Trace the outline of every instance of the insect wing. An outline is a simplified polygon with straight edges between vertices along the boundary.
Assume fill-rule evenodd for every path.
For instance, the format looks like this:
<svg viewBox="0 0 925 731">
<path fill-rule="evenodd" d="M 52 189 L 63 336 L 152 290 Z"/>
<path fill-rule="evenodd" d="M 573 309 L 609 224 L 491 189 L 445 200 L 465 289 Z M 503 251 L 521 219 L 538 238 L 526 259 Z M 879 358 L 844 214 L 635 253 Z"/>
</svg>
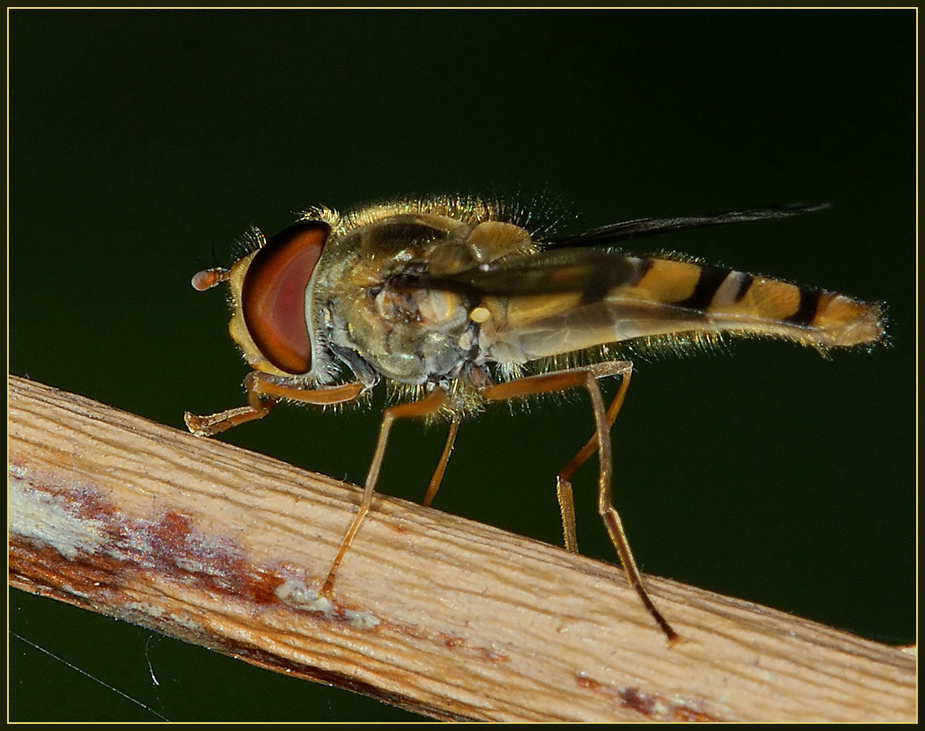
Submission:
<svg viewBox="0 0 925 731">
<path fill-rule="evenodd" d="M 523 256 L 516 256 L 449 275 L 423 274 L 405 277 L 396 286 L 403 289 L 435 289 L 460 293 L 476 299 L 494 296 L 516 297 L 566 293 L 586 294 L 591 299 L 595 293 L 604 293 L 612 288 L 632 281 L 636 271 L 629 258 L 615 253 L 592 249 L 575 249 L 566 251 L 551 250 Z"/>
<path fill-rule="evenodd" d="M 788 339 L 818 348 L 850 346 L 878 341 L 884 332 L 881 308 L 830 292 L 809 288 L 725 268 L 663 258 L 629 256 L 594 247 L 568 247 L 511 257 L 449 276 L 421 276 L 408 286 L 453 290 L 467 295 L 480 314 L 482 357 L 500 361 L 523 362 L 637 338 L 670 337 L 680 344 L 690 335 L 709 336 L 724 332 Z"/>
</svg>

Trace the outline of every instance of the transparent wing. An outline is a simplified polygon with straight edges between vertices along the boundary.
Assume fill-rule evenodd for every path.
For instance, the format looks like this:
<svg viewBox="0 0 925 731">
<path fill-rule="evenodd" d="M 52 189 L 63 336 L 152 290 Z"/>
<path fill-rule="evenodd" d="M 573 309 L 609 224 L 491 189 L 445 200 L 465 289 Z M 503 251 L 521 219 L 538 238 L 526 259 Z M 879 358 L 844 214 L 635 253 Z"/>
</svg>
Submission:
<svg viewBox="0 0 925 731">
<path fill-rule="evenodd" d="M 668 218 L 644 218 L 607 225 L 578 234 L 559 237 L 542 242 L 543 251 L 519 256 L 506 256 L 494 261 L 450 274 L 441 274 L 430 271 L 415 272 L 396 277 L 392 284 L 398 289 L 435 289 L 460 293 L 476 298 L 483 296 L 532 296 L 556 293 L 580 293 L 591 299 L 599 297 L 616 287 L 633 281 L 638 275 L 637 259 L 609 251 L 582 247 L 616 244 L 630 239 L 726 224 L 785 218 L 828 208 L 828 203 L 816 204 L 792 204 L 774 207 L 741 210 L 705 216 L 688 216 Z"/>
<path fill-rule="evenodd" d="M 478 299 L 488 296 L 533 296 L 560 293 L 602 294 L 615 287 L 633 281 L 637 269 L 632 258 L 613 252 L 589 249 L 554 250 L 510 257 L 449 275 L 432 274 L 427 272 L 407 274 L 395 278 L 391 284 L 397 289 L 436 289 L 455 292 Z"/>
</svg>

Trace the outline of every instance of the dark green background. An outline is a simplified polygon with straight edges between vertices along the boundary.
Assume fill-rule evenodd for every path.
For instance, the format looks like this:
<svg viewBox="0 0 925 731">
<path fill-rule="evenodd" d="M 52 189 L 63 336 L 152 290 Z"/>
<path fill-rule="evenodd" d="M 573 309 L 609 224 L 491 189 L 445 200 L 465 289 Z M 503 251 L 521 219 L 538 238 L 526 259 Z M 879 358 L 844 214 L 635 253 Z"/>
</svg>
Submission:
<svg viewBox="0 0 925 731">
<path fill-rule="evenodd" d="M 832 201 L 833 209 L 797 219 L 682 234 L 651 242 L 719 263 L 889 303 L 892 345 L 872 352 L 835 353 L 831 360 L 781 342 L 740 342 L 727 354 L 640 361 L 624 412 L 615 428 L 616 500 L 643 570 L 768 605 L 887 642 L 911 642 L 915 632 L 915 322 L 914 13 L 907 12 L 339 11 L 12 11 L 10 16 L 10 371 L 181 428 L 184 408 L 201 413 L 239 405 L 246 368 L 228 337 L 223 293 L 194 293 L 188 278 L 213 259 L 228 264 L 234 241 L 252 223 L 272 233 L 293 220 L 293 212 L 316 203 L 342 208 L 393 195 L 461 191 L 549 193 L 581 216 L 572 231 L 634 217 L 694 214 L 796 201 Z M 175 720 L 400 720 L 408 715 L 347 693 L 274 675 L 143 630 L 15 592 L 10 615 L 12 630 Z M 552 477 L 589 434 L 591 415 L 581 395 L 563 406 L 544 401 L 514 419 L 503 406 L 464 428 L 436 507 L 550 542 L 561 541 Z M 228 441 L 357 483 L 363 479 L 378 430 L 378 408 L 339 416 L 290 407 L 226 435 Z M 154 717 L 14 637 L 11 641 L 10 716 L 17 720 L 122 720 Z M 379 485 L 383 493 L 419 500 L 442 444 L 442 432 L 401 424 Z M 614 554 L 595 510 L 594 465 L 577 475 L 579 538 L 583 553 L 609 561 Z"/>
</svg>

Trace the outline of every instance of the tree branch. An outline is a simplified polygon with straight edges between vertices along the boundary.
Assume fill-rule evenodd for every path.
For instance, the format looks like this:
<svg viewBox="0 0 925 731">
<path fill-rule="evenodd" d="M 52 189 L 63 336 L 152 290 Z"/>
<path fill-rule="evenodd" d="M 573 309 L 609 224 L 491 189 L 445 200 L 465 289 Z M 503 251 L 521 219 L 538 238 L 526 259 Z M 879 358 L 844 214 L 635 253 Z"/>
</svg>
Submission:
<svg viewBox="0 0 925 731">
<path fill-rule="evenodd" d="M 199 438 L 25 379 L 9 377 L 10 585 L 135 623 L 279 672 L 345 687 L 436 718 L 517 721 L 711 720 L 836 721 L 913 720 L 916 714 L 915 657 L 909 653 L 769 609 L 648 576 L 651 593 L 686 641 L 671 649 L 616 568 L 486 526 L 388 497 L 378 497 L 339 573 L 333 603 L 314 594 L 360 499 L 358 489 L 219 442 Z"/>
</svg>

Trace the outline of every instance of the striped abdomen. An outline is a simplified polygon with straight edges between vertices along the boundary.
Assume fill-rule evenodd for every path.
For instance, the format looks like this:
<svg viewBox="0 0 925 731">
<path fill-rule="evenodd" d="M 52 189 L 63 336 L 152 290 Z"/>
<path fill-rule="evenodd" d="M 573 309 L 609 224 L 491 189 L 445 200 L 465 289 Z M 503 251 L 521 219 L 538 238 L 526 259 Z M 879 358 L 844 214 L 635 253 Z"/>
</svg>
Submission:
<svg viewBox="0 0 925 731">
<path fill-rule="evenodd" d="M 614 293 L 620 300 L 641 299 L 664 305 L 680 314 L 687 312 L 697 313 L 714 330 L 776 336 L 822 347 L 840 347 L 874 343 L 884 334 L 884 325 L 880 307 L 824 290 L 801 286 L 720 267 L 661 259 L 639 259 L 639 282 Z"/>
<path fill-rule="evenodd" d="M 548 267 L 558 271 L 557 292 L 492 298 L 489 308 L 498 315 L 484 332 L 484 343 L 498 360 L 524 361 L 637 338 L 678 335 L 728 333 L 782 338 L 819 348 L 842 347 L 876 343 L 885 333 L 881 307 L 827 291 L 796 285 L 725 268 L 669 259 L 629 257 L 610 252 L 588 251 L 586 258 L 573 250 L 570 262 Z M 537 277 L 546 267 L 541 262 L 534 272 Z"/>
</svg>

